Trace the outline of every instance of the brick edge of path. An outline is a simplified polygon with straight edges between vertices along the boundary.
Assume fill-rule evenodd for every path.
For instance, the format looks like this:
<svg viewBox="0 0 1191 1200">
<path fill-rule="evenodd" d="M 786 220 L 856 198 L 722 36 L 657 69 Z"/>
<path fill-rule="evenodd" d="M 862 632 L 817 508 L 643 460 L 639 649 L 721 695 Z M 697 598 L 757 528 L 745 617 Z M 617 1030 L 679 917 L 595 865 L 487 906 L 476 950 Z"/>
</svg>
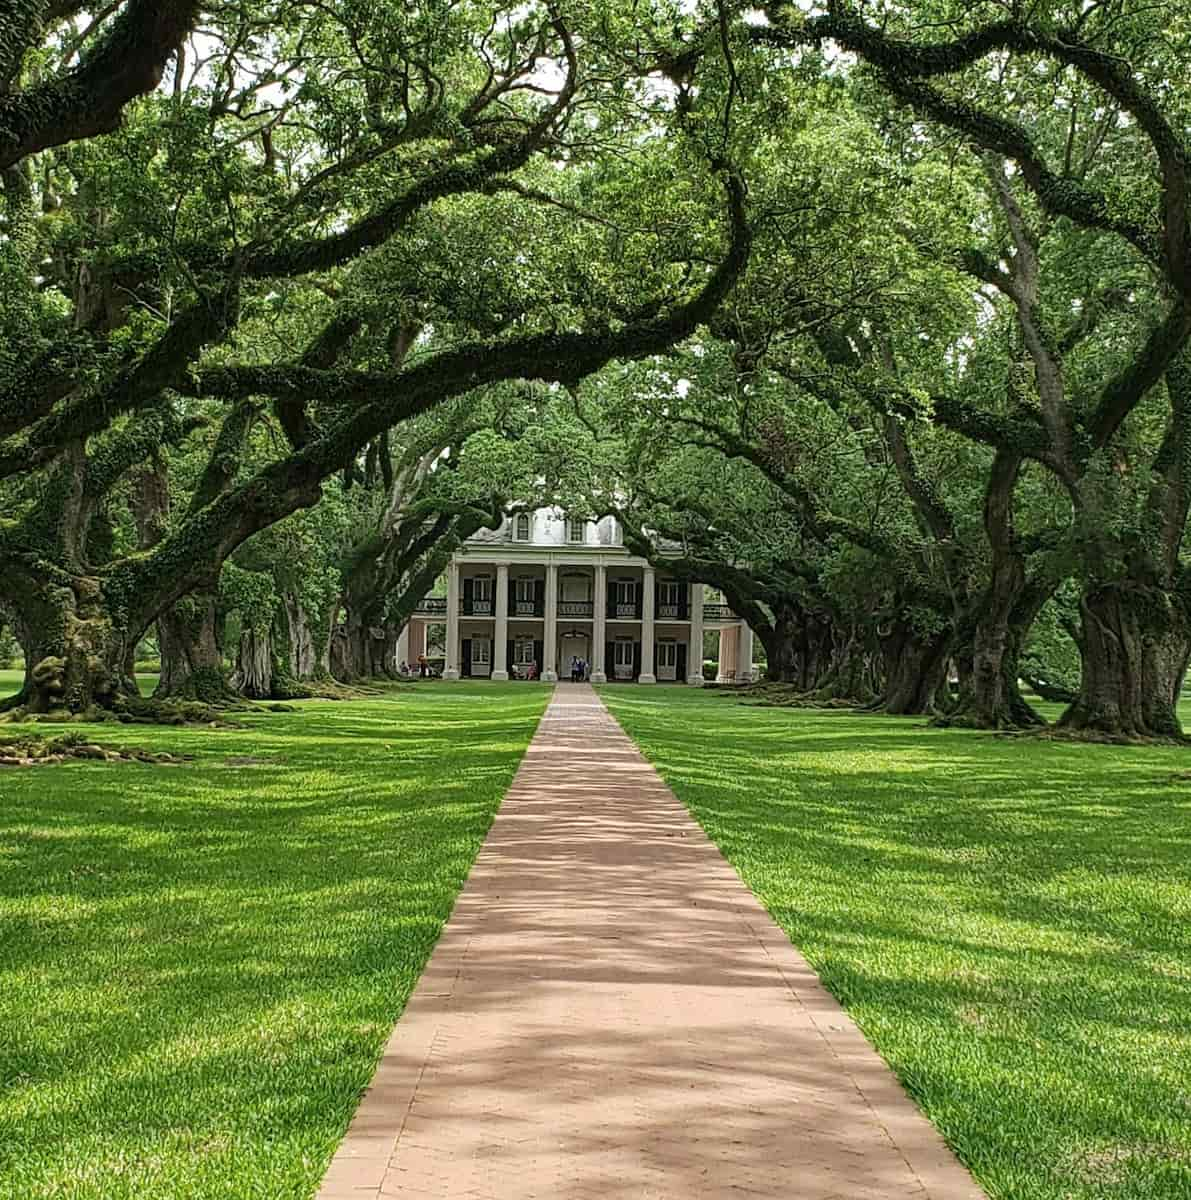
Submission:
<svg viewBox="0 0 1191 1200">
<path fill-rule="evenodd" d="M 794 946 L 587 685 L 560 685 L 555 691 L 448 920 L 317 1193 L 316 1200 L 378 1200 L 391 1197 L 704 1197 L 732 1196 L 901 1200 L 986 1200 L 983 1192 Z M 593 934 L 583 882 L 597 883 L 648 837 L 652 822 L 666 831 L 642 852 L 649 892 L 666 892 L 662 906 L 636 920 L 685 922 L 645 946 L 651 955 L 703 955 L 698 977 L 652 977 L 622 944 L 603 949 L 650 899 L 624 898 L 610 925 L 607 907 L 618 903 L 617 876 L 598 897 L 601 927 L 619 931 Z M 559 868 L 551 841 L 595 811 L 597 851 L 577 850 L 580 862 Z M 726 1121 L 725 1144 L 684 1147 L 706 1098 L 717 1135 Z M 604 1063 L 618 1051 L 598 1048 L 620 1024 L 641 1037 L 628 1061 Z M 725 1002 L 750 1015 L 697 1037 L 683 1023 L 722 1013 Z M 595 1134 L 628 1110 L 665 1128 L 622 1127 L 620 1137 Z M 557 948 L 557 922 L 534 928 L 543 907 L 575 926 L 576 938 Z M 599 1071 L 624 1093 L 607 1113 L 598 1107 Z M 560 962 L 588 968 L 593 954 L 613 972 L 589 977 L 555 970 Z M 561 1101 L 548 1095 L 551 1080 L 572 1071 L 581 1074 Z M 754 1059 L 720 1046 L 740 1034 L 758 1040 Z M 574 1178 L 585 1154 L 604 1171 L 601 1183 Z M 662 1061 L 638 1067 L 643 1047 L 662 1046 Z M 799 1079 L 774 1080 L 789 1059 L 797 1064 Z M 655 1014 L 671 994 L 677 1007 L 666 1022 Z M 556 1045 L 570 1047 L 544 1066 L 539 1059 Z M 730 935 L 725 957 L 716 958 L 717 934 Z M 575 1012 L 588 1004 L 604 1005 L 585 1020 Z M 629 865 L 642 879 L 641 853 Z M 744 984 L 741 962 L 755 972 Z"/>
</svg>

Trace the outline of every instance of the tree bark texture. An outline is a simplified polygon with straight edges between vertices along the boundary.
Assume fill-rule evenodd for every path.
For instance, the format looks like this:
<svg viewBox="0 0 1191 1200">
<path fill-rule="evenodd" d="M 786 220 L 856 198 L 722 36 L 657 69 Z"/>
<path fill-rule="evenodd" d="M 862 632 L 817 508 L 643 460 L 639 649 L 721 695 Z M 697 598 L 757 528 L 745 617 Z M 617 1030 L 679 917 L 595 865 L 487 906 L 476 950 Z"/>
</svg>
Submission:
<svg viewBox="0 0 1191 1200">
<path fill-rule="evenodd" d="M 1082 668 L 1079 696 L 1060 719 L 1062 729 L 1130 738 L 1182 738 L 1182 730 L 1176 707 L 1191 656 L 1191 625 L 1186 598 L 1155 587 L 1143 587 L 1128 582 L 1103 586 L 1081 598 Z"/>
</svg>

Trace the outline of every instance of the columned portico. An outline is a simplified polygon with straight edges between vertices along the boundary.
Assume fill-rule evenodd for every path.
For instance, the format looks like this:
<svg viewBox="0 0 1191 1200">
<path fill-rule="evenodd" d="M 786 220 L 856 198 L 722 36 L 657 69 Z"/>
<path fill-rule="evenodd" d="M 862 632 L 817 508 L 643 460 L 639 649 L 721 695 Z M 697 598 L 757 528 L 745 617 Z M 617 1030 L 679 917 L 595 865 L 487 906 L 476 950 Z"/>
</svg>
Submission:
<svg viewBox="0 0 1191 1200">
<path fill-rule="evenodd" d="M 445 589 L 419 600 L 395 650 L 397 659 L 416 665 L 421 654 L 429 654 L 429 629 L 435 628 L 434 647 L 438 654 L 440 622 L 445 622 L 445 653 L 431 664 L 445 679 L 542 680 L 551 684 L 569 675 L 577 663 L 585 663 L 592 683 L 702 683 L 703 639 L 707 623 L 722 636 L 721 671 L 745 678 L 753 642 L 739 615 L 718 595 L 674 577 L 663 554 L 656 562 L 626 549 L 614 521 L 561 520 L 557 510 L 536 510 L 531 517 L 522 511 L 498 530 L 487 529 L 467 539 L 445 567 Z"/>
<path fill-rule="evenodd" d="M 554 682 L 558 680 L 557 665 L 557 641 L 558 569 L 556 564 L 552 562 L 547 565 L 545 587 L 544 641 L 543 650 L 542 677 L 543 682 Z"/>
<path fill-rule="evenodd" d="M 637 681 L 644 684 L 657 683 L 654 671 L 655 657 L 655 570 L 647 565 L 643 570 L 641 645 L 641 670 Z"/>
<path fill-rule="evenodd" d="M 508 564 L 497 564 L 495 606 L 495 621 L 494 644 L 492 648 L 492 660 L 493 666 L 490 678 L 494 681 L 505 681 L 509 679 L 507 656 L 508 630 L 508 602 L 509 598 L 508 577 Z"/>
<path fill-rule="evenodd" d="M 453 559 L 448 566 L 447 605 L 446 618 L 447 634 L 446 639 L 447 643 L 443 676 L 443 680 L 458 680 L 460 676 L 460 576 L 459 563 Z"/>
<path fill-rule="evenodd" d="M 719 648 L 718 665 L 716 683 L 734 682 L 738 676 L 737 647 L 738 631 L 736 627 L 730 626 L 723 626 L 719 632 Z"/>
<path fill-rule="evenodd" d="M 692 686 L 703 686 L 703 641 L 704 627 L 703 604 L 703 583 L 690 584 L 690 645 L 687 682 Z"/>
<path fill-rule="evenodd" d="M 607 610 L 607 572 L 604 564 L 596 564 L 594 572 L 593 617 L 593 643 L 591 651 L 591 680 L 594 684 L 607 682 L 605 655 Z"/>
</svg>

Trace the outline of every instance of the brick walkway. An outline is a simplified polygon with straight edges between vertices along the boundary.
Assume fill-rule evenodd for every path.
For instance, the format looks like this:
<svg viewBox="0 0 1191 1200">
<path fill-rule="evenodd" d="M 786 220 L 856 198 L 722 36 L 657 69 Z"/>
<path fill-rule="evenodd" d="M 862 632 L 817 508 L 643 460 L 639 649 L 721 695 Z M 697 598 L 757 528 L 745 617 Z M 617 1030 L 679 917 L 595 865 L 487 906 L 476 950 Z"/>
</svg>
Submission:
<svg viewBox="0 0 1191 1200">
<path fill-rule="evenodd" d="M 724 1197 L 788 1198 L 792 1200 L 977 1200 L 982 1194 L 800 956 L 586 685 L 558 687 L 454 910 L 319 1192 L 319 1200 L 386 1197 L 417 1200 L 687 1200 Z"/>
</svg>

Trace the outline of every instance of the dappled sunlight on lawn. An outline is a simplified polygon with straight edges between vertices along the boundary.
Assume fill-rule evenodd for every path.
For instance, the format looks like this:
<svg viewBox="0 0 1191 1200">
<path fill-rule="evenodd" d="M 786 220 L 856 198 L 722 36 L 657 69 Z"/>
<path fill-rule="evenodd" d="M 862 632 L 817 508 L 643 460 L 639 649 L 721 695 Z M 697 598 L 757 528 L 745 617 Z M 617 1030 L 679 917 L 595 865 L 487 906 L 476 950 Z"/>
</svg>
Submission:
<svg viewBox="0 0 1191 1200">
<path fill-rule="evenodd" d="M 1086 1200 L 1105 1196 L 1170 1200 L 1191 1196 L 1191 951 L 1191 782 L 1172 779 L 1187 768 L 1186 749 L 1080 745 L 930 728 L 922 721 L 842 712 L 748 707 L 714 693 L 651 694 L 610 688 L 604 695 L 611 708 L 851 1013 L 991 1194 L 1021 1200 Z M 1111 1190 L 1093 1167 L 1107 1154 L 1114 1164 Z"/>
<path fill-rule="evenodd" d="M 80 762 L 0 774 L 0 1128 L 0 1197 L 124 1200 L 186 1196 L 309 1197 L 350 1116 L 389 1030 L 419 974 L 547 700 L 547 688 L 425 685 L 352 704 L 303 703 L 298 713 L 245 716 L 243 730 L 103 726 L 94 733 L 102 741 L 193 753 L 195 762 L 175 767 Z"/>
</svg>

